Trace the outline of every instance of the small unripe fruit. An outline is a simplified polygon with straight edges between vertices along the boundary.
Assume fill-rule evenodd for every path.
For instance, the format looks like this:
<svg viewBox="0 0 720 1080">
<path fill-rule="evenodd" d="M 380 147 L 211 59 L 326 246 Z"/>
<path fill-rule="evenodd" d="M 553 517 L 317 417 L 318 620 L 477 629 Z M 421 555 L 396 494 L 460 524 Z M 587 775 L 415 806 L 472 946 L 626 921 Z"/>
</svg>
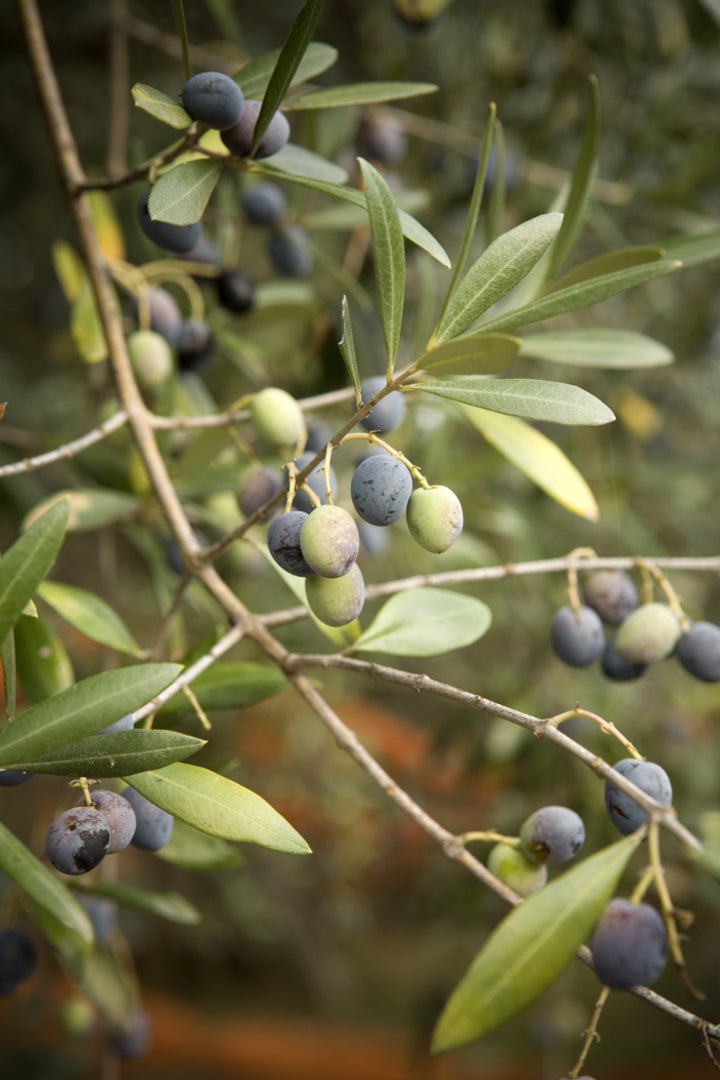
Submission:
<svg viewBox="0 0 720 1080">
<path fill-rule="evenodd" d="M 266 443 L 275 448 L 294 448 L 304 441 L 306 431 L 303 413 L 297 401 L 285 390 L 275 387 L 268 387 L 255 394 L 250 407 L 253 422 L 258 434 Z"/>
<path fill-rule="evenodd" d="M 355 562 L 346 575 L 339 578 L 327 578 L 316 576 L 308 578 L 306 584 L 306 599 L 311 610 L 320 621 L 330 626 L 339 627 L 351 622 L 361 614 L 364 601 L 364 581 L 359 568 Z"/>
<path fill-rule="evenodd" d="M 287 225 L 272 234 L 268 241 L 267 249 L 269 258 L 276 270 L 283 275 L 294 278 L 302 278 L 309 275 L 313 267 L 314 259 L 307 232 L 299 225 Z"/>
<path fill-rule="evenodd" d="M 529 858 L 548 865 L 560 865 L 572 859 L 583 845 L 585 838 L 585 829 L 582 819 L 572 810 L 563 806 L 545 806 L 533 813 L 524 823 L 520 832 L 521 850 Z"/>
<path fill-rule="evenodd" d="M 139 386 L 144 389 L 156 389 L 164 384 L 172 375 L 174 366 L 171 348 L 166 338 L 151 330 L 137 330 L 129 335 L 127 339 L 128 356 Z"/>
<path fill-rule="evenodd" d="M 392 391 L 374 405 L 367 416 L 359 422 L 366 431 L 373 431 L 382 434 L 387 433 L 397 428 L 405 416 L 406 408 L 405 396 L 400 391 Z M 371 399 L 387 384 L 384 376 L 371 376 L 361 382 L 360 390 L 361 402 L 366 403 Z"/>
<path fill-rule="evenodd" d="M 406 466 L 398 459 L 386 453 L 366 457 L 356 467 L 351 483 L 351 498 L 358 515 L 367 523 L 378 526 L 386 526 L 398 520 L 405 511 L 412 491 L 412 477 Z"/>
<path fill-rule="evenodd" d="M 222 132 L 221 137 L 224 144 L 231 153 L 240 157 L 247 157 L 251 147 L 256 123 L 260 112 L 261 102 L 253 100 L 246 100 L 241 117 L 236 123 Z M 257 159 L 269 157 L 279 152 L 288 143 L 290 132 L 289 122 L 282 112 L 277 111 L 273 116 L 253 156 Z"/>
<path fill-rule="evenodd" d="M 350 568 L 356 561 L 359 551 L 359 534 L 354 519 L 344 508 L 331 504 L 325 504 L 313 510 L 304 521 L 300 531 L 300 545 L 303 556 L 313 572 L 327 578 L 340 578 L 347 574 Z"/>
<path fill-rule="evenodd" d="M 592 609 L 583 605 L 577 610 L 569 605 L 563 607 L 556 612 L 551 625 L 551 646 L 556 655 L 566 663 L 574 667 L 587 667 L 603 652 L 605 642 L 602 624 L 599 615 Z"/>
<path fill-rule="evenodd" d="M 49 860 L 56 869 L 67 874 L 76 875 L 88 872 L 100 863 L 108 852 L 110 840 L 110 825 L 104 813 L 94 807 L 82 806 L 64 812 L 52 822 L 45 839 L 45 852 Z"/>
<path fill-rule="evenodd" d="M 605 624 L 613 626 L 619 625 L 637 606 L 638 600 L 637 591 L 632 579 L 623 569 L 607 569 L 592 572 L 582 583 L 582 591 L 585 604 L 595 610 Z"/>
<path fill-rule="evenodd" d="M 594 933 L 592 944 L 593 961 L 597 975 L 606 986 L 616 989 L 625 989 L 637 985 L 652 985 L 660 975 L 666 963 L 667 937 L 662 917 L 656 909 L 645 903 L 634 904 L 625 899 L 617 898 L 610 901 Z"/>
<path fill-rule="evenodd" d="M 459 500 L 452 490 L 442 485 L 437 485 L 426 488 L 416 488 L 411 495 L 407 505 L 406 513 L 407 523 L 411 533 L 416 542 L 427 551 L 437 554 L 445 552 L 456 540 L 463 528 L 463 511 Z"/>
<path fill-rule="evenodd" d="M 639 607 L 630 613 L 617 630 L 614 645 L 617 656 L 629 663 L 649 663 L 664 659 L 672 653 L 681 635 L 680 623 L 674 612 L 664 603 L 652 602 Z"/>
<path fill-rule="evenodd" d="M 200 72 L 186 81 L 181 92 L 182 104 L 186 111 L 193 119 L 205 124 L 211 128 L 222 130 L 230 127 L 241 119 L 244 107 L 244 96 L 238 84 L 226 74 L 212 71 Z"/>
<path fill-rule="evenodd" d="M 542 888 L 547 880 L 547 870 L 545 865 L 532 861 L 519 849 L 504 843 L 498 843 L 489 852 L 487 863 L 488 869 L 510 888 L 520 895 L 526 897 Z"/>
<path fill-rule="evenodd" d="M 680 640 L 677 646 L 676 654 L 683 667 L 691 674 L 703 681 L 712 683 L 720 681 L 720 626 L 709 622 L 700 621 L 694 624 L 689 631 Z"/>
<path fill-rule="evenodd" d="M 631 781 L 641 790 L 663 806 L 671 806 L 673 794 L 671 782 L 665 770 L 657 764 L 632 758 L 626 758 L 613 765 L 614 770 Z M 611 820 L 620 833 L 628 835 L 635 831 L 647 822 L 648 815 L 631 796 L 618 788 L 612 780 L 607 780 L 605 784 L 605 805 Z"/>
<path fill-rule="evenodd" d="M 305 512 L 297 510 L 291 510 L 273 519 L 268 527 L 267 542 L 270 553 L 276 563 L 290 574 L 301 577 L 311 577 L 314 572 L 307 563 L 302 553 L 300 542 L 300 531 L 308 516 Z"/>
<path fill-rule="evenodd" d="M 160 247 L 178 254 L 185 254 L 189 252 L 199 243 L 201 236 L 201 226 L 199 222 L 188 225 L 176 225 L 151 218 L 148 205 L 150 192 L 146 191 L 141 195 L 137 205 L 138 219 L 142 230 L 149 239 Z"/>
<path fill-rule="evenodd" d="M 242 208 L 249 222 L 257 226 L 271 226 L 277 224 L 284 215 L 286 207 L 286 200 L 284 192 L 278 185 L 270 181 L 260 181 L 244 192 L 242 199 Z"/>
</svg>

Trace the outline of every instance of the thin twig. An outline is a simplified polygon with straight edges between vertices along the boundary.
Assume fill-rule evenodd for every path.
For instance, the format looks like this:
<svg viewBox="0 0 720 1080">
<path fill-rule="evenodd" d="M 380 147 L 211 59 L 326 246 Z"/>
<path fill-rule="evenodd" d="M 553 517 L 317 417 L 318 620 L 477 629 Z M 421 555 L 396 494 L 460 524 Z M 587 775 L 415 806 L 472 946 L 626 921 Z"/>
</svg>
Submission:
<svg viewBox="0 0 720 1080">
<path fill-rule="evenodd" d="M 10 476 L 32 472 L 61 461 L 71 459 L 90 447 L 102 441 L 107 437 L 123 427 L 128 422 L 128 413 L 123 409 L 119 409 L 113 416 L 88 433 L 51 451 L 2 466 L 0 466 L 0 480 Z"/>
</svg>

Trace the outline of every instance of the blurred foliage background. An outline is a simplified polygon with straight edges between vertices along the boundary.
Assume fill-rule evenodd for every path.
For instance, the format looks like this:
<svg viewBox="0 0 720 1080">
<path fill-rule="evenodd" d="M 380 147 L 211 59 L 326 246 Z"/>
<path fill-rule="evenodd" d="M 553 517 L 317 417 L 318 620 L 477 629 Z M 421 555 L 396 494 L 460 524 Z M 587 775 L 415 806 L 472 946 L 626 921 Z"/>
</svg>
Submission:
<svg viewBox="0 0 720 1080">
<path fill-rule="evenodd" d="M 196 1075 L 225 1076 L 219 1021 L 245 1033 L 242 1076 L 559 1077 L 575 1059 L 598 987 L 592 974 L 576 963 L 536 1005 L 478 1045 L 439 1063 L 427 1059 L 428 1032 L 447 994 L 503 911 L 501 903 L 441 856 L 342 755 L 302 704 L 282 694 L 257 707 L 217 715 L 205 760 L 259 791 L 305 834 L 315 854 L 297 860 L 248 849 L 243 865 L 208 877 L 170 867 L 149 856 L 127 856 L 127 879 L 178 888 L 200 907 L 205 920 L 191 929 L 122 914 L 144 990 L 159 1019 L 157 1050 L 132 1076 Z M 326 5 L 316 36 L 339 49 L 339 60 L 319 84 L 371 79 L 428 80 L 439 92 L 383 110 L 407 135 L 407 150 L 387 176 L 452 256 L 459 243 L 488 105 L 495 101 L 508 147 L 506 227 L 549 208 L 572 165 L 582 129 L 589 73 L 599 77 L 604 119 L 596 200 L 573 262 L 625 244 L 656 244 L 678 233 L 715 228 L 720 211 L 718 97 L 720 90 L 720 28 L 701 2 L 454 0 L 439 20 L 421 31 L 401 21 L 390 0 L 340 0 Z M 615 326 L 650 334 L 674 350 L 675 364 L 645 372 L 595 372 L 521 360 L 511 374 L 575 381 L 611 404 L 619 419 L 609 427 L 546 429 L 589 480 L 601 508 L 598 525 L 578 519 L 547 498 L 441 404 L 414 407 L 392 440 L 435 482 L 452 485 L 466 509 L 466 534 L 440 562 L 413 545 L 399 525 L 387 550 L 364 558 L 363 571 L 371 582 L 437 569 L 545 558 L 590 545 L 600 554 L 707 555 L 717 553 L 720 350 L 717 264 L 672 275 L 563 321 L 563 326 Z M 46 449 L 91 428 L 113 397 L 104 365 L 84 366 L 69 336 L 67 308 L 52 267 L 51 242 L 74 239 L 12 6 L 0 8 L 5 106 L 0 113 L 0 320 L 0 397 L 10 403 L 0 431 L 0 462 Z M 542 717 L 581 704 L 609 718 L 672 776 L 680 816 L 693 829 L 704 811 L 718 808 L 718 689 L 695 682 L 670 659 L 633 684 L 609 684 L 597 670 L 566 670 L 549 652 L 548 624 L 566 596 L 562 577 L 527 577 L 474 588 L 494 611 L 490 633 L 469 650 L 414 665 L 416 669 Z M 516 830 L 530 811 L 548 802 L 570 804 L 585 818 L 588 852 L 612 840 L 599 782 L 576 762 L 496 719 L 351 678 L 328 674 L 321 682 L 330 700 L 393 775 L 447 828 Z M 364 238 L 326 197 L 285 184 L 293 217 L 310 229 L 316 258 L 313 275 L 289 287 L 275 280 L 259 235 L 238 220 L 237 191 L 228 183 L 206 220 L 227 261 L 238 261 L 265 290 L 266 304 L 245 317 L 207 308 L 221 347 L 191 394 L 223 407 L 268 382 L 305 397 L 347 384 L 337 347 L 341 295 L 350 292 L 363 375 L 382 371 L 382 347 Z M 163 560 L 163 523 L 149 502 L 136 523 L 69 537 L 56 577 L 97 591 L 113 602 L 143 643 L 151 646 L 174 582 Z M 95 176 L 105 171 L 111 103 L 108 73 L 109 5 L 55 1 L 42 5 L 50 44 L 85 166 Z M 588 1067 L 599 1076 L 712 1075 L 700 1037 L 626 995 L 613 996 Z M 240 62 L 280 44 L 300 4 L 187 0 L 185 7 L 196 69 Z M 0 545 L 8 545 L 29 507 L 58 488 L 99 484 L 137 493 L 139 482 L 123 435 L 76 461 L 0 484 Z M 19 1002 L 0 1005 L 10 1076 L 93 1076 L 93 1045 L 65 1049 L 37 985 Z M 702 1015 L 718 1016 L 717 885 L 695 872 L 668 841 L 665 856 L 674 899 L 697 914 L 686 948 L 692 977 L 708 995 Z M 170 6 L 128 2 L 129 77 L 177 95 L 184 79 Z M 349 109 L 292 115 L 293 139 L 351 166 L 368 114 Z M 448 275 L 421 253 L 410 251 L 404 357 L 427 337 Z M 287 594 L 252 552 L 231 550 L 220 565 L 242 598 L 263 612 L 288 604 Z M 217 536 L 235 504 L 232 478 L 212 472 L 212 499 L 184 470 L 186 447 L 170 447 L 198 525 Z M 35 843 L 66 794 L 61 780 L 0 792 L 8 813 Z M 672 575 L 690 617 L 720 621 L 720 584 L 708 574 Z M 164 132 L 126 97 L 129 165 L 163 146 Z M 155 257 L 135 224 L 137 184 L 112 196 L 132 262 Z M 193 644 L 213 620 L 201 593 L 190 590 L 175 648 Z M 99 670 L 108 658 L 63 626 L 63 639 L 78 675 Z M 577 721 L 573 733 L 604 756 L 622 756 L 588 721 Z M 280 632 L 290 647 L 322 648 L 321 639 L 303 622 Z M 657 988 L 693 1008 L 669 969 Z M 340 406 L 316 416 L 333 431 L 347 414 Z M 264 1032 L 267 1057 L 248 1058 L 254 1032 Z M 211 447 L 189 447 L 199 473 Z M 184 730 L 201 733 L 190 714 Z"/>
</svg>

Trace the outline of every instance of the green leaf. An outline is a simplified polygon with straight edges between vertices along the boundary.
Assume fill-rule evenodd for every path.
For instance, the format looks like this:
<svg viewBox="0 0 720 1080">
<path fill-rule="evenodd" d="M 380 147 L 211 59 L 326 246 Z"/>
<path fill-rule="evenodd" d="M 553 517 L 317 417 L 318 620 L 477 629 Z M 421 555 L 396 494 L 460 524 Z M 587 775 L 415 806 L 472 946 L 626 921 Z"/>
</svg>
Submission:
<svg viewBox="0 0 720 1080">
<path fill-rule="evenodd" d="M 273 665 L 251 662 L 226 662 L 218 661 L 192 682 L 192 691 L 205 711 L 228 709 L 236 710 L 247 707 L 288 688 L 287 678 Z M 188 712 L 193 709 L 184 693 L 178 693 L 161 707 L 161 714 Z"/>
<path fill-rule="evenodd" d="M 431 344 L 444 342 L 453 339 L 519 283 L 538 261 L 557 234 L 562 222 L 562 214 L 550 213 L 530 219 L 494 240 L 471 267 L 450 297 L 442 316 L 431 338 Z"/>
<path fill-rule="evenodd" d="M 264 93 L 280 54 L 280 49 L 275 49 L 254 59 L 237 72 L 234 78 L 247 97 L 257 97 Z M 308 46 L 290 82 L 291 86 L 312 80 L 335 64 L 339 51 L 326 43 L 312 41 Z"/>
<path fill-rule="evenodd" d="M 570 253 L 586 218 L 596 176 L 601 118 L 600 100 L 598 82 L 595 76 L 589 76 L 589 100 L 584 131 L 571 179 L 570 187 L 564 207 L 564 214 L 562 226 L 551 248 L 546 273 L 546 281 L 553 278 Z"/>
<path fill-rule="evenodd" d="M 379 81 L 349 84 L 324 88 L 297 95 L 288 99 L 284 106 L 286 111 L 295 111 L 364 105 L 419 96 L 437 91 L 437 85 L 431 83 Z"/>
<path fill-rule="evenodd" d="M 274 114 L 280 106 L 287 90 L 309 45 L 322 8 L 323 0 L 306 0 L 281 48 L 277 61 L 269 80 L 255 127 L 249 157 L 253 156 Z"/>
<path fill-rule="evenodd" d="M 0 647 L 0 665 L 2 669 L 5 714 L 7 722 L 10 723 L 15 719 L 16 698 L 17 687 L 16 682 L 16 660 L 15 637 L 14 631 L 10 630 L 6 635 Z"/>
<path fill-rule="evenodd" d="M 517 309 L 483 323 L 483 330 L 495 331 L 514 328 L 531 323 L 540 321 L 565 312 L 594 304 L 678 269 L 683 264 L 668 260 L 657 260 L 614 272 L 554 290 L 546 295 Z"/>
<path fill-rule="evenodd" d="M 479 407 L 500 413 L 542 421 L 571 425 L 596 425 L 608 423 L 615 419 L 613 411 L 592 394 L 574 385 L 551 381 L 527 379 L 494 379 L 483 376 L 468 376 L 461 379 L 442 382 L 423 382 L 410 385 L 409 390 L 426 392 L 473 407 Z"/>
<path fill-rule="evenodd" d="M 720 879 L 720 811 L 713 810 L 702 813 L 699 822 L 700 833 L 702 837 L 703 846 L 700 850 L 688 849 L 688 853 L 700 866 L 714 877 Z"/>
<path fill-rule="evenodd" d="M 343 295 L 342 304 L 342 336 L 338 346 L 354 388 L 357 397 L 359 398 L 361 381 L 357 361 L 351 320 L 347 297 Z"/>
<path fill-rule="evenodd" d="M 434 347 L 427 352 L 412 366 L 416 370 L 431 370 L 436 367 L 445 366 L 451 368 L 454 374 L 475 374 L 494 375 L 501 374 L 510 366 L 517 356 L 521 345 L 521 339 L 503 334 L 480 334 L 464 336 Z"/>
<path fill-rule="evenodd" d="M 294 181 L 301 185 L 324 193 L 367 210 L 367 203 L 364 193 L 356 189 L 328 182 L 323 179 L 295 174 L 290 175 L 283 171 L 274 168 L 274 164 L 284 151 L 270 159 L 256 163 L 253 170 L 271 176 Z M 437 240 L 414 218 L 405 211 L 400 209 L 399 213 L 403 236 L 424 250 L 443 266 L 450 267 L 449 257 Z"/>
<path fill-rule="evenodd" d="M 591 521 L 598 521 L 598 507 L 589 486 L 574 466 L 557 446 L 544 435 L 521 419 L 475 408 L 465 408 L 465 413 L 471 424 L 501 453 L 517 468 L 562 506 L 574 513 Z"/>
<path fill-rule="evenodd" d="M 72 305 L 70 323 L 71 335 L 74 343 L 82 359 L 89 363 L 101 362 L 107 358 L 107 346 L 94 295 L 87 275 L 83 274 L 78 293 Z"/>
<path fill-rule="evenodd" d="M 358 158 L 366 199 L 372 242 L 378 301 L 388 363 L 387 374 L 391 379 L 399 343 L 405 299 L 405 258 L 403 234 L 398 208 L 386 181 L 373 166 L 362 158 Z"/>
<path fill-rule="evenodd" d="M 141 501 L 137 496 L 111 490 L 87 488 L 88 489 L 75 489 L 51 496 L 36 507 L 27 517 L 24 524 L 28 527 L 50 508 L 65 500 L 69 507 L 69 515 L 67 525 L 67 532 L 92 531 L 125 519 L 136 513 L 141 505 Z"/>
<path fill-rule="evenodd" d="M 32 707 L 16 718 L 15 722 L 0 732 L 0 765 L 7 765 L 13 761 L 38 759 L 47 755 L 57 748 L 90 735 L 145 705 L 170 684 L 182 669 L 177 664 L 159 663 L 137 665 L 106 672 L 87 678 L 51 698 Z"/>
<path fill-rule="evenodd" d="M 681 261 L 684 268 L 697 266 L 716 259 L 720 257 L 720 229 L 714 229 L 701 233 L 677 236 L 663 242 L 662 246 L 667 257 Z"/>
<path fill-rule="evenodd" d="M 42 701 L 66 689 L 75 683 L 75 676 L 71 662 L 61 638 L 43 619 L 22 616 L 14 630 L 16 646 L 17 672 L 25 698 L 32 704 Z"/>
<path fill-rule="evenodd" d="M 175 129 L 186 129 L 191 125 L 192 119 L 179 102 L 173 99 L 161 91 L 147 84 L 141 83 L 135 83 L 131 89 L 134 105 L 159 121 Z"/>
<path fill-rule="evenodd" d="M 64 584 L 46 581 L 39 586 L 38 593 L 45 602 L 70 624 L 90 639 L 122 652 L 138 657 L 143 655 L 143 651 L 116 612 L 102 599 L 89 591 Z"/>
<path fill-rule="evenodd" d="M 113 901 L 122 906 L 144 911 L 181 925 L 197 925 L 203 918 L 196 907 L 180 894 L 173 892 L 157 892 L 131 885 L 94 880 L 91 884 L 79 883 L 75 886 L 79 894 L 103 897 Z"/>
<path fill-rule="evenodd" d="M 491 613 L 486 604 L 476 598 L 448 590 L 420 587 L 396 594 L 385 603 L 372 622 L 350 650 L 385 653 L 403 656 L 437 656 L 466 646 L 481 638 L 490 626 Z"/>
<path fill-rule="evenodd" d="M 520 356 L 565 364 L 604 369 L 629 369 L 654 367 L 669 364 L 674 360 L 673 353 L 663 344 L 642 334 L 627 330 L 594 328 L 531 334 L 525 336 L 521 341 Z"/>
<path fill-rule="evenodd" d="M 226 841 L 198 830 L 176 818 L 170 840 L 156 855 L 162 860 L 185 869 L 201 871 L 209 871 L 237 867 L 245 861 L 242 853 Z"/>
<path fill-rule="evenodd" d="M 260 160 L 249 165 L 249 171 L 259 174 L 270 176 L 311 187 L 316 186 L 309 181 L 316 181 L 321 184 L 342 185 L 348 181 L 348 173 L 344 168 L 305 148 L 289 142 L 284 148 L 270 158 Z M 364 200 L 360 192 L 356 192 L 360 197 L 364 206 Z"/>
<path fill-rule="evenodd" d="M 65 242 L 58 240 L 52 244 L 52 258 L 54 270 L 66 300 L 70 305 L 74 302 L 79 292 L 85 273 L 84 265 L 80 257 L 72 246 Z"/>
<path fill-rule="evenodd" d="M 199 221 L 216 186 L 222 170 L 222 163 L 211 159 L 192 161 L 178 165 L 162 175 L 153 186 L 148 203 L 149 212 L 152 219 L 179 225 L 188 225 Z"/>
<path fill-rule="evenodd" d="M 26 605 L 53 564 L 62 544 L 68 522 L 69 510 L 68 500 L 62 499 L 35 520 L 4 554 L 0 560 L 0 641 L 4 641 L 6 636 L 21 616 Z"/>
<path fill-rule="evenodd" d="M 184 764 L 173 764 L 162 769 L 126 777 L 128 783 L 160 808 L 204 832 L 228 840 L 255 843 L 274 850 L 295 854 L 309 853 L 310 847 L 295 829 L 259 795 L 221 775 L 200 767 Z"/>
<path fill-rule="evenodd" d="M 29 898 L 42 917 L 39 924 L 52 945 L 63 950 L 66 954 L 84 952 L 93 942 L 93 930 L 88 916 L 64 884 L 7 829 L 4 824 L 0 823 L 0 868 Z"/>
<path fill-rule="evenodd" d="M 450 997 L 434 1031 L 432 1048 L 435 1052 L 458 1048 L 479 1038 L 527 1006 L 557 978 L 589 935 L 616 889 L 627 863 L 641 841 L 639 835 L 631 835 L 587 858 L 514 908 L 495 929 Z"/>
<path fill-rule="evenodd" d="M 13 768 L 36 773 L 69 776 L 87 776 L 95 778 L 117 777 L 161 767 L 187 758 L 198 752 L 206 744 L 204 740 L 174 731 L 137 729 L 90 736 L 73 742 L 37 759 L 24 760 L 20 765 L 12 764 Z"/>
</svg>

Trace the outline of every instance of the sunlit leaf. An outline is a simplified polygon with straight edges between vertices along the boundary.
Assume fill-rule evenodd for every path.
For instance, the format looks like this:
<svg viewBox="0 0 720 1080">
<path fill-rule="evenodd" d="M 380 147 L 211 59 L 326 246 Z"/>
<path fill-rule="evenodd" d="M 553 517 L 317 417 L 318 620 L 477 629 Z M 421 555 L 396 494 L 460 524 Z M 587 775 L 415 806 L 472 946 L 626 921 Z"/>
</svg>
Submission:
<svg viewBox="0 0 720 1080">
<path fill-rule="evenodd" d="M 72 303 L 70 326 L 72 339 L 82 359 L 90 364 L 105 360 L 107 356 L 107 346 L 94 295 L 88 277 L 84 273 L 77 295 Z"/>
<path fill-rule="evenodd" d="M 357 396 L 360 397 L 360 378 L 355 349 L 354 338 L 347 297 L 343 296 L 342 303 L 342 336 L 338 346 Z"/>
<path fill-rule="evenodd" d="M 358 158 L 365 192 L 373 251 L 373 259 L 377 288 L 377 297 L 387 357 L 387 374 L 391 378 L 399 343 L 405 299 L 405 258 L 403 234 L 398 208 L 386 181 L 373 166 L 362 158 Z"/>
<path fill-rule="evenodd" d="M 502 454 L 517 468 L 562 506 L 574 513 L 591 521 L 598 520 L 598 507 L 591 490 L 582 476 L 557 445 L 536 429 L 517 417 L 507 416 L 485 410 L 467 407 L 463 410 L 471 424 Z"/>
<path fill-rule="evenodd" d="M 351 651 L 379 652 L 401 656 L 435 656 L 467 646 L 482 637 L 490 626 L 491 613 L 487 605 L 474 597 L 444 589 L 414 588 L 397 594 L 388 600 L 356 642 Z"/>
<path fill-rule="evenodd" d="M 259 795 L 219 774 L 197 766 L 182 764 L 174 764 L 162 769 L 127 777 L 127 782 L 152 802 L 174 816 L 203 831 L 227 840 L 255 843 L 284 853 L 303 854 L 311 851 L 306 842 L 292 826 Z"/>
<path fill-rule="evenodd" d="M 94 190 L 87 193 L 88 200 L 97 238 L 102 254 L 109 259 L 119 260 L 125 258 L 125 246 L 123 234 L 113 201 L 107 192 L 100 190 Z"/>
<path fill-rule="evenodd" d="M 596 425 L 611 422 L 615 418 L 611 409 L 593 395 L 577 386 L 553 381 L 526 379 L 494 379 L 481 376 L 469 376 L 461 379 L 438 382 L 424 382 L 412 384 L 409 388 L 414 392 L 425 392 L 464 404 L 524 418 L 570 425 Z"/>
<path fill-rule="evenodd" d="M 625 838 L 584 860 L 514 908 L 493 931 L 445 1006 L 434 1032 L 432 1048 L 436 1052 L 460 1047 L 479 1038 L 527 1006 L 556 979 L 588 937 L 616 889 L 623 871 L 641 839 L 637 834 Z"/>
<path fill-rule="evenodd" d="M 419 96 L 437 91 L 438 87 L 433 83 L 410 82 L 377 82 L 348 84 L 311 91 L 290 98 L 283 104 L 286 111 L 308 110 L 371 104 Z"/>
<path fill-rule="evenodd" d="M 2 642 L 21 616 L 26 605 L 53 564 L 62 545 L 68 521 L 69 509 L 68 500 L 62 499 L 27 526 L 26 530 L 0 558 L 0 642 Z"/>
<path fill-rule="evenodd" d="M 114 609 L 98 596 L 86 590 L 77 587 L 55 582 L 45 581 L 38 587 L 38 595 L 65 620 L 90 639 L 122 652 L 136 656 L 142 655 L 143 651 Z"/>
<path fill-rule="evenodd" d="M 562 222 L 562 214 L 550 213 L 526 221 L 494 240 L 470 268 L 451 295 L 440 320 L 431 338 L 431 343 L 441 343 L 455 338 L 494 304 L 514 288 L 532 269 L 557 234 Z"/>
<path fill-rule="evenodd" d="M 17 717 L 13 724 L 0 731 L 0 765 L 8 765 L 15 761 L 41 758 L 59 747 L 92 734 L 148 703 L 178 675 L 181 669 L 179 665 L 167 663 L 137 665 L 100 673 L 75 684 L 52 698 L 33 706 Z"/>
<path fill-rule="evenodd" d="M 520 348 L 520 356 L 585 367 L 609 369 L 629 369 L 661 366 L 671 363 L 674 359 L 672 351 L 662 343 L 637 332 L 615 329 L 594 328 L 530 334 L 523 337 Z"/>
<path fill-rule="evenodd" d="M 90 776 L 94 778 L 116 777 L 162 767 L 187 758 L 198 752 L 205 744 L 204 740 L 175 731 L 135 729 L 82 738 L 39 758 L 30 758 L 11 765 L 21 771 L 64 776 Z"/>
<path fill-rule="evenodd" d="M 216 186 L 222 170 L 222 163 L 209 159 L 178 165 L 162 175 L 152 187 L 148 205 L 151 219 L 178 225 L 188 225 L 199 221 Z"/>
<path fill-rule="evenodd" d="M 64 241 L 59 240 L 52 243 L 52 257 L 54 269 L 66 300 L 71 304 L 76 300 L 83 280 L 85 276 L 85 270 L 83 262 L 73 247 Z"/>
<path fill-rule="evenodd" d="M 14 632 L 16 647 L 17 672 L 25 699 L 32 704 L 45 700 L 74 684 L 75 678 L 72 664 L 61 638 L 47 622 L 38 618 L 23 616 L 16 624 Z"/>
<path fill-rule="evenodd" d="M 139 108 L 161 122 L 175 129 L 184 129 L 190 126 L 192 119 L 180 103 L 152 86 L 142 83 L 135 83 L 131 91 L 135 106 Z"/>
<path fill-rule="evenodd" d="M 258 97 L 264 93 L 281 51 L 277 48 L 254 59 L 238 71 L 234 78 L 247 97 Z M 313 41 L 308 46 L 291 80 L 291 86 L 312 80 L 333 66 L 338 56 L 338 49 L 325 43 Z"/>
</svg>

